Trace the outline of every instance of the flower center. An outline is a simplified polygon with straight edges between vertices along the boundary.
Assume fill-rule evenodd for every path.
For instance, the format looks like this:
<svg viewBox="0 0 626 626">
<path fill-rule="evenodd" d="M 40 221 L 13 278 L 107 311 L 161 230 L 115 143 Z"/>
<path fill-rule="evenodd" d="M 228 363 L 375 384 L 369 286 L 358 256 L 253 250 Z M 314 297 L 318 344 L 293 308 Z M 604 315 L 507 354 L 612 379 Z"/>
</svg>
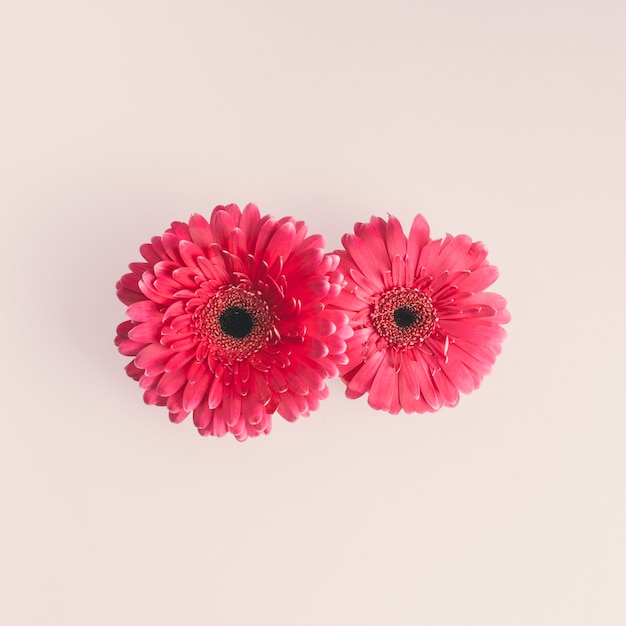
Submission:
<svg viewBox="0 0 626 626">
<path fill-rule="evenodd" d="M 227 286 L 220 289 L 203 308 L 198 309 L 194 317 L 196 332 L 198 337 L 218 359 L 240 361 L 260 350 L 268 339 L 274 326 L 274 319 L 266 302 L 255 293 L 236 286 Z"/>
<path fill-rule="evenodd" d="M 393 312 L 394 321 L 398 327 L 403 328 L 408 327 L 414 324 L 417 320 L 417 316 L 414 310 L 410 308 L 406 307 L 400 307 Z"/>
<path fill-rule="evenodd" d="M 374 306 L 370 316 L 374 328 L 377 332 L 390 346 L 400 350 L 407 349 L 424 340 L 430 336 L 434 330 L 437 322 L 436 312 L 431 300 L 428 296 L 416 289 L 395 287 L 385 292 Z"/>
<path fill-rule="evenodd" d="M 241 339 L 247 336 L 252 331 L 254 324 L 254 320 L 248 311 L 238 306 L 234 306 L 223 310 L 219 317 L 219 324 L 222 331 L 234 338 Z"/>
</svg>

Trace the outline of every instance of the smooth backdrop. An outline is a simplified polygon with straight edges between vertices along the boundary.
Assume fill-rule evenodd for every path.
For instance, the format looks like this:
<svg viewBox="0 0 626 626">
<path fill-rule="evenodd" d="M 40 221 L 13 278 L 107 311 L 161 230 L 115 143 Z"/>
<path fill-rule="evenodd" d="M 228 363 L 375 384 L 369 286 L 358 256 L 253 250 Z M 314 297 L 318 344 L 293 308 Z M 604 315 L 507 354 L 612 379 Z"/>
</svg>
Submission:
<svg viewBox="0 0 626 626">
<path fill-rule="evenodd" d="M 626 470 L 624 238 L 626 199 L 626 4 L 617 0 L 459 1 L 111 0 L 104 2 L 24 0 L 0 8 L 0 182 L 2 297 L 0 484 L 0 622 L 12 626 L 347 626 L 620 626 L 626 623 Z M 171 426 L 162 408 L 143 406 L 140 388 L 126 376 L 112 340 L 125 309 L 115 298 L 114 285 L 145 240 L 196 211 L 207 215 L 215 204 L 251 201 L 265 212 L 302 218 L 334 248 L 357 221 L 392 212 L 408 227 L 415 213 L 423 212 L 436 235 L 466 233 L 485 242 L 502 275 L 494 288 L 507 297 L 513 318 L 502 355 L 479 391 L 435 415 L 387 415 L 344 397 L 341 382 L 331 381 L 331 396 L 313 416 L 290 425 L 277 417 L 271 436 L 245 442 L 199 437 L 190 422 Z"/>
</svg>

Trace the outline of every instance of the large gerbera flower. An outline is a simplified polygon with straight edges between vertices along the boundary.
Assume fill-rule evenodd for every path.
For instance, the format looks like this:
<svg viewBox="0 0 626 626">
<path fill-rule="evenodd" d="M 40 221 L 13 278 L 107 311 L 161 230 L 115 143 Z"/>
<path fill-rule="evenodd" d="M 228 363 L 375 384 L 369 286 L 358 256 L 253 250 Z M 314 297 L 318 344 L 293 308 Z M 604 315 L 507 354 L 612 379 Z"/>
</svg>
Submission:
<svg viewBox="0 0 626 626">
<path fill-rule="evenodd" d="M 140 383 L 146 403 L 167 406 L 171 421 L 178 423 L 193 411 L 193 421 L 201 434 L 221 436 L 231 431 L 239 441 L 271 430 L 271 416 L 276 411 L 289 422 L 310 414 L 329 393 L 324 379 L 338 374 L 337 365 L 345 362 L 345 340 L 352 332 L 345 313 L 327 307 L 339 294 L 344 278 L 337 268 L 339 258 L 323 252 L 324 239 L 319 235 L 306 236 L 306 224 L 289 217 L 277 220 L 270 216 L 261 217 L 257 207 L 249 203 L 242 212 L 236 205 L 215 207 L 209 222 L 196 213 L 187 224 L 175 221 L 165 233 L 139 248 L 146 262 L 134 263 L 117 284 L 118 297 L 126 305 L 129 319 L 118 326 L 116 344 L 122 354 L 134 357 L 126 368 L 128 375 Z"/>
<path fill-rule="evenodd" d="M 499 325 L 510 321 L 505 299 L 497 294 L 483 291 L 498 277 L 498 269 L 488 263 L 486 247 L 464 235 L 431 241 L 427 221 L 419 214 L 414 220 L 407 240 L 397 219 L 390 216 L 388 221 L 374 216 L 367 224 L 356 223 L 355 234 L 345 234 L 342 240 L 345 250 L 336 252 L 341 258 L 339 269 L 346 277 L 347 285 L 334 305 L 349 313 L 354 334 L 348 341 L 348 363 L 340 367 L 341 377 L 347 385 L 346 396 L 356 398 L 368 393 L 368 402 L 374 408 L 392 412 L 433 412 L 444 406 L 455 406 L 459 399 L 459 392 L 468 393 L 477 388 L 500 352 L 505 330 Z"/>
</svg>

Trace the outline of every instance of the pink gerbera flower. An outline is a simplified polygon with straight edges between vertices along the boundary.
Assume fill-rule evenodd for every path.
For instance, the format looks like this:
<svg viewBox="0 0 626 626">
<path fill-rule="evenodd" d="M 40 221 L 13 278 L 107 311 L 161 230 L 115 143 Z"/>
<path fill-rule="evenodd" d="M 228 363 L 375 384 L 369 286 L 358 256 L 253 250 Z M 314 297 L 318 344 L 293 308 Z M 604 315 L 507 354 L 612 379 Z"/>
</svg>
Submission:
<svg viewBox="0 0 626 626">
<path fill-rule="evenodd" d="M 128 375 L 140 383 L 146 403 L 167 406 L 171 421 L 177 423 L 193 412 L 193 420 L 201 435 L 222 436 L 230 431 L 239 440 L 271 431 L 272 413 L 277 412 L 289 422 L 310 414 L 329 393 L 324 379 L 338 374 L 337 365 L 345 363 L 345 339 L 352 334 L 345 312 L 327 307 L 338 295 L 344 280 L 337 268 L 339 258 L 323 252 L 324 239 L 319 235 L 306 236 L 306 224 L 289 217 L 277 220 L 270 216 L 261 217 L 257 207 L 249 203 L 242 212 L 236 205 L 215 207 L 209 222 L 196 213 L 187 224 L 175 221 L 165 233 L 139 248 L 146 262 L 130 264 L 131 272 L 123 276 L 116 286 L 119 299 L 128 306 L 129 319 L 118 326 L 116 344 L 122 354 L 134 357 L 126 368 Z"/>
<path fill-rule="evenodd" d="M 510 321 L 505 299 L 497 294 L 483 291 L 498 277 L 498 269 L 488 263 L 486 247 L 464 235 L 431 241 L 427 221 L 419 214 L 414 220 L 407 240 L 399 221 L 390 215 L 388 221 L 374 216 L 367 224 L 356 223 L 354 235 L 346 233 L 342 240 L 345 250 L 337 252 L 341 259 L 339 269 L 346 277 L 347 285 L 334 305 L 349 313 L 354 334 L 348 341 L 348 363 L 339 368 L 349 398 L 357 398 L 368 392 L 368 402 L 374 408 L 392 412 L 430 412 L 459 403 L 459 392 L 468 393 L 477 388 L 500 352 L 505 330 L 499 325 Z"/>
</svg>

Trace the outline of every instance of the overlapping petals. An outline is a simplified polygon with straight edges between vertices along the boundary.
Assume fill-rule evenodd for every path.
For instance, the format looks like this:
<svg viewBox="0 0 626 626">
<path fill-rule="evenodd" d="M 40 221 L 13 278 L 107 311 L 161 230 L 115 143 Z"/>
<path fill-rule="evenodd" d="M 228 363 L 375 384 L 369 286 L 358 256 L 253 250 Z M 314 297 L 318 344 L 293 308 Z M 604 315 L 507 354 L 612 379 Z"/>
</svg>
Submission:
<svg viewBox="0 0 626 626">
<path fill-rule="evenodd" d="M 275 411 L 289 422 L 310 414 L 328 394 L 325 379 L 338 375 L 338 366 L 346 365 L 346 341 L 353 333 L 346 313 L 337 307 L 327 306 L 338 299 L 344 280 L 337 255 L 325 254 L 321 235 L 308 236 L 305 223 L 286 217 L 278 220 L 270 216 L 261 216 L 257 207 L 250 203 L 242 211 L 235 205 L 217 206 L 208 221 L 196 213 L 188 223 L 174 222 L 167 231 L 139 248 L 144 261 L 132 264 L 116 286 L 119 299 L 128 306 L 128 320 L 118 326 L 116 344 L 120 352 L 132 358 L 125 371 L 141 384 L 146 403 L 167 406 L 171 421 L 178 423 L 191 414 L 200 434 L 222 436 L 229 432 L 240 440 L 270 431 Z"/>
<path fill-rule="evenodd" d="M 354 335 L 347 339 L 347 362 L 340 367 L 341 376 L 347 386 L 347 397 L 356 398 L 367 393 L 369 405 L 390 412 L 433 412 L 444 406 L 455 406 L 459 400 L 459 392 L 469 393 L 479 386 L 484 376 L 490 372 L 506 334 L 501 325 L 510 320 L 505 299 L 496 293 L 485 291 L 498 277 L 498 269 L 488 263 L 486 247 L 464 235 L 432 240 L 426 220 L 419 214 L 413 222 L 407 238 L 395 216 L 385 220 L 375 216 L 367 223 L 356 223 L 353 234 L 345 234 L 342 240 L 345 249 L 335 253 L 341 258 L 339 269 L 345 276 L 347 285 L 333 305 L 349 315 Z"/>
</svg>

